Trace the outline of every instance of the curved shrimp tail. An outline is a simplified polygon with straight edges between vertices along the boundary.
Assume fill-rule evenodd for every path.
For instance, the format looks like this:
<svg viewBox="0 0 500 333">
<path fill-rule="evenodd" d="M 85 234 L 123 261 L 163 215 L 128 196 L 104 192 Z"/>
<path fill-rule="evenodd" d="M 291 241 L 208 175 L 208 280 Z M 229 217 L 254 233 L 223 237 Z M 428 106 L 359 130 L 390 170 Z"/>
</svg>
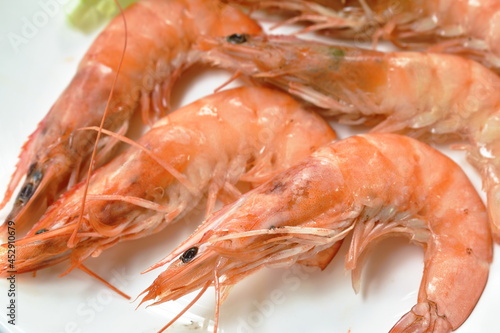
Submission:
<svg viewBox="0 0 500 333">
<path fill-rule="evenodd" d="M 393 326 L 389 333 L 403 333 L 407 332 L 420 333 L 430 332 L 439 333 L 444 333 L 453 331 L 451 325 L 444 315 L 439 314 L 436 304 L 432 302 L 428 302 L 426 303 L 418 303 Z"/>
</svg>

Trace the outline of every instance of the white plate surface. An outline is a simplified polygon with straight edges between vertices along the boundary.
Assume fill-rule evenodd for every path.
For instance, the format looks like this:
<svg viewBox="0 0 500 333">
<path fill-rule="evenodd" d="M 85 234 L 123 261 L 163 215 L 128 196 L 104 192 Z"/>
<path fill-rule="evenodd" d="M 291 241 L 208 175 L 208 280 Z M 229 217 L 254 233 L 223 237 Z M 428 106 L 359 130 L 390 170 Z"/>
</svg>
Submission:
<svg viewBox="0 0 500 333">
<path fill-rule="evenodd" d="M 344 272 L 342 260 L 345 248 L 324 272 L 309 272 L 297 267 L 291 270 L 265 269 L 237 285 L 221 310 L 221 327 L 224 332 L 325 332 L 346 333 L 387 332 L 397 320 L 415 304 L 423 266 L 423 250 L 400 239 L 392 239 L 382 243 L 371 255 L 364 271 L 361 293 L 356 295 L 351 288 L 349 275 Z M 0 193 L 4 191 L 16 163 L 20 148 L 72 77 L 78 62 L 96 35 L 86 35 L 71 29 L 66 24 L 61 0 L 0 1 L 0 120 Z M 28 274 L 16 276 L 16 326 L 8 324 L 7 309 L 9 303 L 8 282 L 4 279 L 0 283 L 0 332 L 27 333 L 137 332 L 155 332 L 170 320 L 193 296 L 154 307 L 135 309 L 138 303 L 126 301 L 80 271 L 75 271 L 61 278 L 56 276 L 64 271 L 64 266 L 60 265 L 38 272 L 36 278 Z M 149 285 L 159 273 L 159 269 L 144 275 L 138 274 L 161 258 L 189 235 L 195 224 L 185 222 L 146 239 L 121 244 L 107 251 L 98 258 L 87 260 L 88 266 L 134 297 Z M 496 316 L 500 307 L 500 263 L 497 259 L 491 266 L 490 280 L 478 305 L 468 320 L 457 333 L 498 332 Z M 217 86 L 230 76 L 223 71 L 195 69 L 189 72 L 176 87 L 174 101 L 177 105 L 183 105 L 211 92 L 212 87 Z M 209 292 L 172 328 L 172 332 L 209 332 L 214 312 L 214 294 Z M 442 149 L 463 167 L 480 191 L 480 178 L 466 161 L 463 153 Z M 351 128 L 334 125 L 341 138 L 353 134 Z M 5 209 L 0 214 L 1 221 L 8 215 Z M 41 4 L 52 3 L 51 10 Z"/>
</svg>

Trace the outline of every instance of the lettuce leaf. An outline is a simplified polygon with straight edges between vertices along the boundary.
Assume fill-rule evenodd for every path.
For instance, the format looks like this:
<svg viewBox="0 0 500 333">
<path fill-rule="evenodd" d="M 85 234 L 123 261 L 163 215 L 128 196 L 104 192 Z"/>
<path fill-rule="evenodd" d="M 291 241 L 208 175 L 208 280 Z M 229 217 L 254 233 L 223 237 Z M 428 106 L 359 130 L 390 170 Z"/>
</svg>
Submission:
<svg viewBox="0 0 500 333">
<path fill-rule="evenodd" d="M 119 10 L 114 0 L 76 0 L 71 10 L 67 13 L 68 20 L 72 26 L 84 32 L 90 33 L 100 27 L 104 23 L 119 13 Z M 138 0 L 118 0 L 123 9 L 127 7 Z"/>
</svg>

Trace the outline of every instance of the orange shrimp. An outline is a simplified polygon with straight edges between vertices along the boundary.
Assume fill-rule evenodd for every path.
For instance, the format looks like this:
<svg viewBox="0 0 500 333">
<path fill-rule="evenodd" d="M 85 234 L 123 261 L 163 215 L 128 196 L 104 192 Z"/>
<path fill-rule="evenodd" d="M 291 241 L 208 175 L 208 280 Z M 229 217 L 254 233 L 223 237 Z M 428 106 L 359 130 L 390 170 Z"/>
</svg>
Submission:
<svg viewBox="0 0 500 333">
<path fill-rule="evenodd" d="M 429 46 L 431 50 L 460 54 L 470 57 L 497 71 L 500 71 L 500 33 L 499 29 L 500 3 L 495 0 L 481 0 L 477 1 L 459 0 L 436 1 L 426 0 L 401 1 L 387 0 L 359 0 L 337 1 L 313 0 L 308 1 L 300 0 L 281 1 L 271 0 L 228 0 L 254 7 L 273 7 L 292 12 L 292 18 L 279 24 L 306 22 L 311 24 L 300 32 L 320 31 L 334 37 L 360 41 L 373 40 L 375 45 L 380 38 L 389 40 L 397 46 L 405 48 L 421 48 Z"/>
<path fill-rule="evenodd" d="M 0 208 L 4 207 L 10 199 L 22 178 L 26 178 L 15 201 L 14 206 L 6 221 L 14 220 L 18 232 L 29 222 L 34 223 L 51 203 L 55 201 L 60 193 L 83 178 L 83 171 L 87 166 L 97 133 L 90 131 L 78 131 L 79 128 L 100 125 L 115 77 L 117 81 L 114 87 L 104 126 L 108 130 L 123 133 L 127 130 L 129 119 L 135 110 L 140 109 L 145 122 L 151 123 L 169 108 L 169 94 L 172 86 L 183 70 L 195 62 L 199 51 L 192 49 L 192 45 L 200 35 L 224 36 L 235 30 L 243 32 L 257 33 L 261 31 L 259 25 L 237 9 L 211 0 L 142 0 L 126 9 L 124 17 L 130 29 L 126 29 L 120 16 L 113 20 L 96 39 L 81 61 L 73 79 L 24 146 L 16 170 L 13 175 Z M 114 141 L 105 139 L 99 145 L 98 164 L 103 164 Z M 125 37 L 127 42 L 122 65 L 119 70 Z M 5 232 L 7 222 L 0 227 Z"/>
<path fill-rule="evenodd" d="M 469 161 L 482 173 L 483 187 L 487 194 L 488 206 L 495 238 L 500 241 L 500 109 L 500 77 L 476 62 L 453 55 L 409 52 L 382 52 L 349 47 L 325 45 L 317 42 L 305 41 L 289 36 L 251 36 L 236 34 L 228 37 L 204 40 L 200 47 L 207 51 L 202 57 L 210 63 L 261 79 L 304 99 L 319 107 L 324 108 L 326 114 L 338 116 L 343 122 L 377 124 L 371 131 L 400 132 L 421 138 L 431 136 L 435 139 L 455 139 L 459 137 L 470 141 L 467 147 Z"/>
<path fill-rule="evenodd" d="M 178 220 L 195 207 L 207 195 L 207 211 L 211 211 L 218 196 L 227 202 L 235 200 L 240 194 L 235 185 L 238 181 L 243 181 L 258 184 L 309 155 L 316 148 L 334 139 L 336 134 L 321 117 L 305 109 L 291 97 L 279 91 L 266 88 L 244 87 L 221 92 L 201 99 L 180 109 L 159 121 L 132 147 L 104 166 L 94 172 L 90 179 L 83 221 L 78 230 L 76 246 L 69 248 L 67 243 L 78 223 L 84 182 L 77 185 L 63 195 L 34 226 L 25 238 L 16 242 L 15 270 L 19 273 L 34 271 L 70 259 L 71 265 L 68 271 L 79 266 L 89 256 L 97 256 L 104 250 L 119 242 L 147 236 Z M 7 247 L 4 243 L 1 258 L 0 276 L 8 276 Z"/>
<path fill-rule="evenodd" d="M 168 256 L 149 270 L 171 262 L 170 266 L 144 292 L 143 302 L 154 300 L 156 304 L 176 299 L 199 288 L 216 287 L 218 304 L 225 299 L 231 286 L 264 266 L 287 267 L 294 263 L 311 264 L 325 267 L 336 253 L 339 242 L 352 232 L 352 238 L 346 259 L 346 267 L 353 272 L 353 285 L 357 288 L 361 267 L 360 257 L 373 242 L 395 235 L 403 235 L 425 248 L 424 271 L 416 305 L 392 328 L 391 332 L 449 332 L 459 327 L 473 310 L 487 282 L 493 246 L 486 210 L 480 197 L 460 167 L 444 155 L 424 143 L 405 136 L 380 133 L 355 136 L 329 144 L 319 149 L 301 163 L 283 172 L 212 215 L 184 242 Z"/>
</svg>

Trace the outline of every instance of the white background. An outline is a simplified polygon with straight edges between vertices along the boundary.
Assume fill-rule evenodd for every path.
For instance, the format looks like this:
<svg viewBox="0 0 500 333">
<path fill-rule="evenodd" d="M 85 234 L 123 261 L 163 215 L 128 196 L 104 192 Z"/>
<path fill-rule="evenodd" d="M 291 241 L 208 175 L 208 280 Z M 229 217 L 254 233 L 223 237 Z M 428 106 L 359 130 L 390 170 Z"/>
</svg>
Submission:
<svg viewBox="0 0 500 333">
<path fill-rule="evenodd" d="M 297 267 L 293 270 L 263 270 L 237 285 L 221 309 L 221 327 L 224 332 L 329 332 L 344 333 L 387 332 L 397 320 L 415 304 L 423 266 L 422 248 L 408 244 L 403 238 L 386 240 L 371 253 L 364 271 L 361 291 L 357 296 L 350 286 L 350 275 L 344 272 L 343 264 L 344 248 L 324 272 L 306 272 Z M 41 4 L 52 0 L 10 1 L 1 0 L 0 6 L 0 194 L 5 190 L 9 178 L 14 169 L 21 146 L 73 76 L 78 62 L 96 34 L 86 35 L 67 27 L 62 7 L 54 0 L 57 10 L 53 15 L 44 14 Z M 155 332 L 190 301 L 191 297 L 153 307 L 135 309 L 139 302 L 126 301 L 80 271 L 74 271 L 62 278 L 56 276 L 65 270 L 63 264 L 38 272 L 36 278 L 29 274 L 16 276 L 16 326 L 7 324 L 7 280 L 0 281 L 0 332 L 37 332 L 41 333 L 86 332 Z M 164 256 L 195 228 L 195 223 L 182 222 L 150 238 L 121 244 L 105 252 L 98 259 L 89 259 L 86 264 L 105 278 L 113 282 L 134 298 L 152 282 L 161 270 L 142 275 L 138 274 Z M 468 320 L 457 332 L 462 333 L 491 332 L 498 331 L 497 317 L 500 306 L 500 264 L 498 260 L 492 264 L 489 283 L 478 305 Z M 211 93 L 213 88 L 227 79 L 229 75 L 223 71 L 197 67 L 185 74 L 174 90 L 174 105 L 179 106 Z M 172 332 L 204 332 L 208 330 L 196 326 L 209 325 L 214 313 L 214 294 L 210 291 L 173 327 Z M 465 161 L 463 154 L 445 149 L 468 173 L 479 190 L 480 182 L 478 175 Z M 12 41 L 14 34 L 22 37 L 26 21 L 39 24 L 17 48 Z M 351 129 L 333 124 L 342 138 L 352 133 Z M 7 215 L 7 209 L 0 212 L 1 220 Z"/>
</svg>

